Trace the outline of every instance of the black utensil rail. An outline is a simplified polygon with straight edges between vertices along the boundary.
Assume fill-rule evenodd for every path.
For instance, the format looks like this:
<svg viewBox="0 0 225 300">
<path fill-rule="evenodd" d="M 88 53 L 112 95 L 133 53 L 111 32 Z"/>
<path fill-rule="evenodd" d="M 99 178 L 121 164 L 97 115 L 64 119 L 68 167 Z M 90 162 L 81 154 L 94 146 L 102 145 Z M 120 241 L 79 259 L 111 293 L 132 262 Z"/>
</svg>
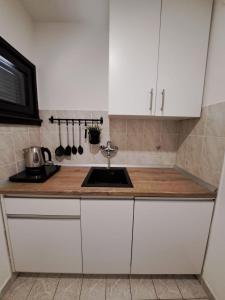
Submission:
<svg viewBox="0 0 225 300">
<path fill-rule="evenodd" d="M 79 119 L 67 118 L 54 118 L 52 115 L 49 119 L 49 120 L 52 124 L 55 123 L 61 124 L 66 123 L 77 124 L 81 125 L 82 124 L 88 125 L 95 124 L 103 124 L 103 117 L 101 117 L 98 119 L 89 119 L 83 118 Z"/>
</svg>

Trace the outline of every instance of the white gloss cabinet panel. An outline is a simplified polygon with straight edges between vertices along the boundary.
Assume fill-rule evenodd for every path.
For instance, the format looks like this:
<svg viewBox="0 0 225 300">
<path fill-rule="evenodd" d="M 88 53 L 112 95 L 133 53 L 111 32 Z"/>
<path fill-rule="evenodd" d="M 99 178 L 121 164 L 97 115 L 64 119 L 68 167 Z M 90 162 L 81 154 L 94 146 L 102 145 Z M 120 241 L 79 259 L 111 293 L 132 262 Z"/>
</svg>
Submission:
<svg viewBox="0 0 225 300">
<path fill-rule="evenodd" d="M 202 269 L 212 215 L 214 202 L 192 201 L 147 201 L 135 200 L 134 219 L 133 246 L 132 264 L 131 273 L 134 274 L 200 274 Z"/>
<path fill-rule="evenodd" d="M 1 209 L 1 202 L 0 205 L 0 294 L 1 292 L 1 291 L 10 278 L 12 273 L 11 270 L 10 265 L 9 254 L 8 256 L 7 242 L 5 236 L 4 226 Z M 1 195 L 0 197 L 0 202 L 1 200 Z"/>
<path fill-rule="evenodd" d="M 7 214 L 21 214 L 54 215 L 71 215 L 80 216 L 80 199 L 65 199 L 59 198 L 61 199 L 53 198 L 20 198 L 5 198 L 5 209 Z"/>
<path fill-rule="evenodd" d="M 109 115 L 152 115 L 155 110 L 155 102 L 157 73 L 158 53 L 160 22 L 160 17 L 161 1 L 155 0 L 110 0 L 110 27 L 109 50 Z"/>
<path fill-rule="evenodd" d="M 133 200 L 95 200 L 81 200 L 81 214 L 82 218 L 81 222 L 82 228 L 82 238 L 83 260 L 83 272 L 93 274 L 130 274 L 131 250 L 132 233 L 133 211 Z"/>
<path fill-rule="evenodd" d="M 9 218 L 8 221 L 8 225 L 12 250 L 15 268 L 15 271 L 20 272 L 67 273 L 82 273 L 81 235 L 80 228 L 80 220 L 76 219 L 23 219 L 17 218 L 13 219 Z"/>
<path fill-rule="evenodd" d="M 200 117 L 201 111 L 205 72 L 206 65 L 208 44 L 212 6 L 212 0 L 162 0 L 161 27 L 159 53 L 158 82 L 157 87 L 156 116 L 177 117 Z M 164 107 L 162 107 L 162 91 L 165 90 L 165 96 Z"/>
</svg>

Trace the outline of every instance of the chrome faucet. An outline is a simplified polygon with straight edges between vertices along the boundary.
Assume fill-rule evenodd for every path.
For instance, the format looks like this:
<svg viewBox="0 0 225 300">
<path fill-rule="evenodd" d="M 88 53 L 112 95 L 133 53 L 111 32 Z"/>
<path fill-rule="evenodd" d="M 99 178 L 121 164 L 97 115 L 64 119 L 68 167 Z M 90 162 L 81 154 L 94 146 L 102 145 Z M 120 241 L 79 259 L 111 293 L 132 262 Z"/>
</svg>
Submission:
<svg viewBox="0 0 225 300">
<path fill-rule="evenodd" d="M 107 157 L 108 164 L 107 168 L 109 169 L 111 165 L 110 160 L 113 155 L 118 151 L 118 147 L 113 145 L 111 141 L 107 141 L 107 145 L 106 146 L 102 145 L 101 144 L 100 149 L 103 155 Z"/>
</svg>

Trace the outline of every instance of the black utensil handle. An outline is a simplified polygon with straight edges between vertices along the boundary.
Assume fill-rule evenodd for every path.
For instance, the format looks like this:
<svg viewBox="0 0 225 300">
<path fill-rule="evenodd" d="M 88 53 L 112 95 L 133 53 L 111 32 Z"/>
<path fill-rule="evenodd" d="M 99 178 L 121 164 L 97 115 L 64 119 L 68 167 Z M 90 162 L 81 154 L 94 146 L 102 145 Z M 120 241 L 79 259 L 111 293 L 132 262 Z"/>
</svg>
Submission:
<svg viewBox="0 0 225 300">
<path fill-rule="evenodd" d="M 42 154 L 45 162 L 47 161 L 45 155 L 46 152 L 48 156 L 48 161 L 51 161 L 52 159 L 51 153 L 49 149 L 44 147 L 41 147 Z"/>
<path fill-rule="evenodd" d="M 59 129 L 59 138 L 60 146 L 62 144 L 61 139 L 61 124 L 59 119 L 58 123 Z"/>
<path fill-rule="evenodd" d="M 67 143 L 69 146 L 69 132 L 68 125 L 68 121 L 66 122 L 67 130 Z"/>
<path fill-rule="evenodd" d="M 73 125 L 72 129 L 73 137 L 73 147 L 75 143 L 74 140 L 74 120 L 72 124 Z"/>
<path fill-rule="evenodd" d="M 87 122 L 85 120 L 85 141 L 87 138 Z"/>
<path fill-rule="evenodd" d="M 79 145 L 81 145 L 81 130 L 80 121 L 79 124 Z"/>
</svg>

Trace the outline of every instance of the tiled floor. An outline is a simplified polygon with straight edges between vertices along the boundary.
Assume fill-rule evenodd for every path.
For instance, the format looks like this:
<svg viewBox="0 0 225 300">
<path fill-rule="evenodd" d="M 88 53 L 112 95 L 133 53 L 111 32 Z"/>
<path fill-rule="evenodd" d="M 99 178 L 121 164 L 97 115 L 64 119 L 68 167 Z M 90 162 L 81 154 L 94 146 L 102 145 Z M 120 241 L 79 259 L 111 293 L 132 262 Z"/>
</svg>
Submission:
<svg viewBox="0 0 225 300">
<path fill-rule="evenodd" d="M 161 299 L 167 299 L 171 300 L 182 299 L 193 299 L 204 300 L 208 298 L 199 282 L 193 277 L 183 278 L 185 277 L 152 277 L 142 276 L 137 277 L 99 276 L 83 276 L 85 277 L 58 275 L 51 275 L 21 274 L 15 281 L 2 299 L 3 300 L 138 300 Z"/>
</svg>

